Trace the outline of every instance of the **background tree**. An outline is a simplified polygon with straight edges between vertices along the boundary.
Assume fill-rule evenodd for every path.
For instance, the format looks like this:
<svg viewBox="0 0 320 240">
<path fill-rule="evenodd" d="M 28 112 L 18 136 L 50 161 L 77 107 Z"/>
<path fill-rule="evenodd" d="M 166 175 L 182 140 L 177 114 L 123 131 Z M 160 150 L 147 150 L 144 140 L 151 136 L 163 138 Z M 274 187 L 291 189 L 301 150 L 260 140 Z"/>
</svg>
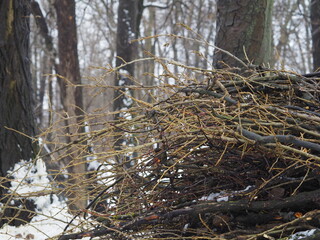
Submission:
<svg viewBox="0 0 320 240">
<path fill-rule="evenodd" d="M 0 158 L 1 194 L 1 201 L 11 203 L 11 200 L 5 195 L 6 189 L 9 185 L 9 181 L 5 178 L 8 170 L 21 160 L 29 161 L 36 155 L 32 139 L 35 135 L 32 95 L 33 91 L 31 81 L 29 50 L 29 11 L 28 7 L 29 1 L 22 0 L 1 1 L 0 6 L 0 41 L 0 115 Z M 13 209 L 7 208 L 1 215 L 6 215 L 7 219 L 14 216 L 17 212 Z M 25 215 L 17 215 L 16 217 L 26 221 L 29 219 L 27 212 Z M 15 220 L 10 224 L 17 225 L 21 224 L 20 220 Z M 0 216 L 1 224 L 7 221 Z"/>
<path fill-rule="evenodd" d="M 320 63 L 320 1 L 316 0 L 311 0 L 310 7 L 310 12 L 312 37 L 312 44 L 313 66 L 313 70 L 315 71 L 319 71 Z"/>
<path fill-rule="evenodd" d="M 300 73 L 304 73 L 312 71 L 312 43 L 310 19 L 310 8 L 309 6 L 310 0 L 298 1 L 285 0 L 281 1 L 275 1 L 273 12 L 273 33 L 275 49 L 275 69 L 290 69 Z"/>
<path fill-rule="evenodd" d="M 47 25 L 53 17 L 53 11 L 45 17 L 38 2 L 34 0 L 31 0 L 30 6 L 34 21 L 31 21 L 31 51 L 33 85 L 36 90 L 36 100 L 37 104 L 36 111 L 36 118 L 40 128 L 46 129 L 52 120 L 52 111 L 47 111 L 49 104 L 55 105 L 53 95 L 54 90 L 53 87 L 53 78 L 50 74 L 58 73 L 57 66 L 57 51 L 54 44 L 54 40 L 50 33 L 50 29 Z M 48 97 L 48 101 L 45 101 L 46 92 Z M 47 5 L 53 8 L 53 7 L 48 1 Z"/>
<path fill-rule="evenodd" d="M 115 120 L 118 120 L 124 117 L 124 113 L 119 111 L 126 110 L 132 106 L 132 100 L 130 97 L 134 95 L 133 91 L 125 87 L 127 86 L 134 85 L 135 64 L 125 64 L 135 59 L 137 55 L 137 43 L 132 41 L 138 37 L 139 27 L 141 19 L 143 7 L 143 0 L 120 0 L 118 8 L 117 40 L 116 49 L 117 58 L 116 59 L 116 66 L 125 65 L 116 73 L 115 86 L 120 88 L 115 89 L 114 96 L 113 109 L 115 112 Z M 114 145 L 116 150 L 119 150 L 126 141 L 123 136 L 116 136 L 116 140 Z M 130 161 L 125 165 L 130 166 Z"/>
<path fill-rule="evenodd" d="M 216 34 L 215 45 L 220 48 L 228 51 L 240 59 L 244 61 L 247 59 L 258 65 L 272 63 L 272 22 L 271 18 L 272 14 L 273 0 L 242 0 L 238 1 L 226 0 L 217 0 L 217 30 Z M 235 67 L 236 66 L 241 66 L 239 62 L 230 56 L 218 50 L 215 50 L 214 61 L 214 65 L 219 68 L 227 66 Z"/>
<path fill-rule="evenodd" d="M 56 10 L 57 18 L 58 34 L 59 64 L 58 68 L 59 78 L 58 82 L 60 87 L 60 94 L 65 116 L 66 132 L 65 134 L 67 143 L 74 143 L 78 141 L 79 135 L 84 132 L 83 108 L 82 89 L 79 85 L 81 84 L 81 80 L 77 47 L 77 34 L 75 8 L 75 0 L 56 0 L 54 4 Z M 71 200 L 69 206 L 72 211 L 86 206 L 85 190 L 84 183 L 85 164 L 82 157 L 82 148 L 78 149 L 78 146 L 73 146 L 68 151 L 65 156 L 67 162 L 67 166 L 70 173 L 69 181 L 74 187 L 79 189 L 74 191 L 68 196 Z"/>
<path fill-rule="evenodd" d="M 141 21 L 137 18 L 142 14 L 138 11 L 142 11 L 141 6 L 144 0 L 119 0 L 118 13 L 117 35 L 116 56 L 117 54 L 116 62 L 116 66 L 121 66 L 121 65 L 131 61 L 137 56 L 137 42 L 130 42 L 138 37 L 138 23 Z M 117 74 L 115 82 L 115 86 L 133 85 L 134 83 L 133 79 L 135 70 L 135 64 L 129 64 L 121 68 L 122 69 Z M 124 93 L 126 89 L 122 88 L 115 91 L 114 102 L 114 110 L 118 111 L 125 107 L 129 107 L 124 102 L 127 97 Z"/>
</svg>

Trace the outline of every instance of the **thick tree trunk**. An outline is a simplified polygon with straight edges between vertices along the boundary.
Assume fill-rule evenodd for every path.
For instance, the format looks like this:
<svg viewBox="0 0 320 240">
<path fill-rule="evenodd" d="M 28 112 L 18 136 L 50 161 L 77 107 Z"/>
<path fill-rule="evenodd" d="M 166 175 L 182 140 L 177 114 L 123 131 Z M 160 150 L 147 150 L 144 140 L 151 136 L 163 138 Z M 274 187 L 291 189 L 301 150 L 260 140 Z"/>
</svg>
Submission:
<svg viewBox="0 0 320 240">
<path fill-rule="evenodd" d="M 273 0 L 241 0 L 237 1 L 231 0 L 217 0 L 217 30 L 215 44 L 218 47 L 229 52 L 246 63 L 248 63 L 246 56 L 247 56 L 249 61 L 258 65 L 271 63 L 272 55 L 272 38 L 271 17 L 273 2 Z M 230 56 L 218 50 L 215 50 L 214 59 L 214 66 L 218 68 L 223 68 L 228 66 L 233 67 L 237 67 L 242 66 L 239 62 Z"/>
<path fill-rule="evenodd" d="M 10 0 L 2 1 L 0 7 L 0 92 L 0 160 L 1 176 L 6 175 L 8 169 L 12 167 L 17 161 L 24 160 L 30 160 L 34 154 L 33 151 L 32 140 L 24 135 L 34 137 L 34 119 L 32 105 L 32 91 L 31 84 L 30 61 L 28 56 L 29 52 L 29 12 L 27 8 L 27 1 L 21 0 L 22 1 Z"/>
<path fill-rule="evenodd" d="M 77 35 L 75 15 L 75 0 L 56 0 L 55 5 L 57 16 L 58 33 L 59 61 L 58 71 L 60 76 L 59 82 L 61 93 L 61 101 L 65 112 L 66 132 L 67 143 L 75 142 L 79 137 L 80 133 L 84 132 L 83 113 L 83 106 L 82 89 L 76 86 L 81 84 L 77 45 Z M 74 143 L 65 157 L 67 161 L 69 174 L 69 182 L 71 185 L 71 190 L 68 196 L 70 202 L 69 206 L 70 210 L 75 210 L 83 208 L 86 206 L 85 176 L 85 165 L 81 151 L 82 151 L 81 146 L 75 146 Z"/>
<path fill-rule="evenodd" d="M 21 160 L 29 161 L 35 154 L 31 137 L 35 136 L 34 122 L 31 79 L 29 53 L 29 18 L 28 1 L 24 0 L 7 0 L 0 2 L 0 101 L 0 171 L 1 183 L 0 192 L 1 200 L 6 206 L 5 210 L 1 211 L 0 220 L 0 226 L 4 223 L 9 221 L 9 225 L 19 225 L 31 219 L 29 213 L 22 210 L 28 203 L 34 210 L 34 206 L 29 200 L 24 203 L 15 203 L 17 209 L 21 208 L 20 212 L 9 206 L 12 202 L 9 197 L 5 197 L 6 189 L 4 188 L 10 187 L 9 183 L 9 179 L 6 179 L 7 171 Z M 2 214 L 6 215 L 6 218 L 2 218 Z"/>
<path fill-rule="evenodd" d="M 313 56 L 313 70 L 315 71 L 319 71 L 320 65 L 320 1 L 318 0 L 311 0 L 310 6 L 311 20 L 311 28 L 312 34 L 313 50 L 312 52 Z"/>
</svg>

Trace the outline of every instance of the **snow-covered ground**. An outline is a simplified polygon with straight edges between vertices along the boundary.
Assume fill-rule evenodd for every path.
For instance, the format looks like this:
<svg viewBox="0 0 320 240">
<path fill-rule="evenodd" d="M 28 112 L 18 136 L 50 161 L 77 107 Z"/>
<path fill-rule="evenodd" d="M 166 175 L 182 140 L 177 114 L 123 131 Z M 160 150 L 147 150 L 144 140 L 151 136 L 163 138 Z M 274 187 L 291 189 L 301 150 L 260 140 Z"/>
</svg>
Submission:
<svg viewBox="0 0 320 240">
<path fill-rule="evenodd" d="M 58 235 L 62 233 L 65 226 L 71 220 L 72 216 L 67 213 L 67 209 L 65 204 L 59 201 L 57 197 L 55 197 L 53 202 L 45 205 L 47 206 L 40 210 L 41 211 L 37 210 L 38 215 L 33 218 L 29 224 L 24 225 L 17 227 L 10 226 L 6 225 L 0 230 L 0 240 L 25 239 L 31 239 L 42 240 L 50 238 Z"/>
<path fill-rule="evenodd" d="M 0 240 L 27 239 L 44 240 L 58 235 L 62 233 L 66 225 L 70 222 L 73 217 L 67 211 L 67 206 L 64 200 L 59 200 L 58 196 L 54 194 L 50 194 L 51 185 L 48 176 L 44 162 L 40 158 L 34 163 L 25 161 L 21 161 L 14 166 L 13 170 L 8 173 L 13 177 L 10 192 L 16 195 L 25 197 L 32 194 L 34 196 L 27 199 L 31 199 L 35 202 L 37 215 L 33 218 L 29 224 L 24 225 L 17 227 L 5 225 L 0 229 Z M 70 228 L 71 230 L 80 222 L 74 221 Z"/>
</svg>

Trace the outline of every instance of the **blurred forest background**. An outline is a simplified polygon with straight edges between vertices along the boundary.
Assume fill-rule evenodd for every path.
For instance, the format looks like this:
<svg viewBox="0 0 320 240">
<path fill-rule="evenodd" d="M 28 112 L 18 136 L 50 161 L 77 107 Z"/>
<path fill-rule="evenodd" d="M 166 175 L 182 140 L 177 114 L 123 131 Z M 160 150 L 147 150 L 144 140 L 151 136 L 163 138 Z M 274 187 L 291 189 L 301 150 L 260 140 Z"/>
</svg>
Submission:
<svg viewBox="0 0 320 240">
<path fill-rule="evenodd" d="M 144 58 L 154 55 L 160 58 L 168 58 L 187 65 L 207 69 L 212 67 L 216 26 L 216 1 L 198 0 L 196 1 L 145 1 L 142 12 L 140 23 L 133 39 L 141 37 L 171 34 L 184 37 L 180 39 L 173 36 L 150 38 L 137 42 L 136 58 Z M 110 76 L 104 77 L 105 68 L 115 65 L 117 53 L 116 47 L 117 31 L 117 21 L 118 1 L 76 1 L 76 12 L 78 40 L 78 53 L 82 84 L 86 86 L 83 90 L 83 111 L 89 114 L 98 110 L 103 112 L 112 110 L 112 92 L 94 85 L 103 85 L 110 86 L 114 85 L 114 78 Z M 273 66 L 277 69 L 283 69 L 292 70 L 302 74 L 313 71 L 312 39 L 309 1 L 289 1 L 274 1 L 272 28 L 274 59 Z M 49 56 L 47 47 L 35 20 L 31 17 L 31 56 L 33 85 L 36 90 L 37 114 L 38 123 L 41 128 L 48 128 L 52 120 L 47 113 L 63 111 L 60 96 L 60 88 L 54 75 L 55 71 Z M 156 79 L 151 76 L 144 76 L 143 73 L 158 73 L 162 71 L 160 64 L 144 62 L 135 64 L 135 75 L 140 77 L 136 80 L 142 85 L 151 86 L 159 84 Z M 49 33 L 53 38 L 54 49 L 58 49 L 56 13 L 53 1 L 39 1 L 48 26 Z M 198 39 L 202 38 L 212 45 L 206 45 L 196 41 L 190 41 L 184 38 Z M 171 70 L 175 73 L 180 73 L 177 66 Z M 190 27 L 192 31 L 180 25 L 180 23 Z"/>
</svg>

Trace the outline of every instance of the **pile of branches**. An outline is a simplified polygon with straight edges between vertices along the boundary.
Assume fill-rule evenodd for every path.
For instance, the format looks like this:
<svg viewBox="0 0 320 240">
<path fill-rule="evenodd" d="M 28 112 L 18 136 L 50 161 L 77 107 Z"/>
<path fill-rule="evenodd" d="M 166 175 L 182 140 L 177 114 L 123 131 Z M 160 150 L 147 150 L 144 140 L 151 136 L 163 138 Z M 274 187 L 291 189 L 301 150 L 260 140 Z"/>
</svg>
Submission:
<svg viewBox="0 0 320 240">
<path fill-rule="evenodd" d="M 114 171 L 113 182 L 108 185 L 96 185 L 92 200 L 84 212 L 97 223 L 83 232 L 61 235 L 60 240 L 102 236 L 113 239 L 194 239 L 282 239 L 296 232 L 320 227 L 320 181 L 319 169 L 320 157 L 320 81 L 316 76 L 304 76 L 289 72 L 253 68 L 241 73 L 230 70 L 197 71 L 199 77 L 189 78 L 179 85 L 157 88 L 165 97 L 153 104 L 132 98 L 136 106 L 124 112 L 131 117 L 108 122 L 105 129 L 95 135 L 100 137 L 104 134 L 117 140 L 124 140 L 121 148 L 107 156 L 113 157 Z M 95 142 L 93 134 L 90 141 Z"/>
</svg>

